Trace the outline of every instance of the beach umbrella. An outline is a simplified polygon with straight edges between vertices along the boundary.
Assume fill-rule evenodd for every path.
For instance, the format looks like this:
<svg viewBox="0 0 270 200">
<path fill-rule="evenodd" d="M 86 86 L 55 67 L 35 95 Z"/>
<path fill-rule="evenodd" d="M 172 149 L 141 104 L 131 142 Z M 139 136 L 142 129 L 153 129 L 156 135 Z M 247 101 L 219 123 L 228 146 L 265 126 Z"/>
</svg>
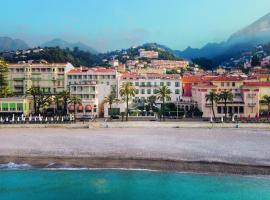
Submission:
<svg viewBox="0 0 270 200">
<path fill-rule="evenodd" d="M 0 122 L 2 122 L 3 124 L 4 121 L 1 115 Z"/>
<path fill-rule="evenodd" d="M 221 118 L 221 122 L 223 123 L 224 122 L 223 115 Z"/>
<path fill-rule="evenodd" d="M 45 119 L 45 122 L 49 121 L 48 120 L 47 116 Z"/>
<path fill-rule="evenodd" d="M 9 118 L 7 116 L 6 118 L 6 122 L 9 122 Z"/>
<path fill-rule="evenodd" d="M 210 122 L 213 123 L 213 119 L 211 115 Z"/>
<path fill-rule="evenodd" d="M 51 121 L 54 121 L 53 117 L 51 117 Z"/>
<path fill-rule="evenodd" d="M 232 122 L 235 122 L 235 115 L 233 115 L 232 118 Z"/>
<path fill-rule="evenodd" d="M 17 117 L 17 122 L 20 122 L 20 117 Z"/>
<path fill-rule="evenodd" d="M 64 118 L 63 115 L 61 120 L 63 123 L 64 119 Z"/>
<path fill-rule="evenodd" d="M 29 116 L 29 121 L 32 121 L 32 115 Z"/>
<path fill-rule="evenodd" d="M 15 121 L 15 117 L 13 113 L 12 120 L 10 121 L 14 122 Z"/>
</svg>

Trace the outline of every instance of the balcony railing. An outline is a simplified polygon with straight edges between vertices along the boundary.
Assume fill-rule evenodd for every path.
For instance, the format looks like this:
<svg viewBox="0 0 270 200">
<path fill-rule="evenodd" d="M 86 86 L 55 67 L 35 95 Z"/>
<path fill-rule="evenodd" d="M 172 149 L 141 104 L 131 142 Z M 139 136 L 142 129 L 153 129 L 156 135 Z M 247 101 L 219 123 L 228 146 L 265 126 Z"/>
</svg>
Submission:
<svg viewBox="0 0 270 200">
<path fill-rule="evenodd" d="M 250 107 L 254 107 L 258 104 L 254 103 L 248 103 L 248 106 Z"/>
</svg>

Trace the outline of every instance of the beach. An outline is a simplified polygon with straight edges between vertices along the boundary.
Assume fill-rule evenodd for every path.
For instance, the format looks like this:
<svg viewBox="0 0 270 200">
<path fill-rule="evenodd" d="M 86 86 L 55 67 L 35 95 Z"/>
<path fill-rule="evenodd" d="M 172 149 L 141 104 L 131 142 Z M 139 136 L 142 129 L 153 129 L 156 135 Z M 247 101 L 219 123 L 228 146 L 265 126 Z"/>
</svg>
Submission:
<svg viewBox="0 0 270 200">
<path fill-rule="evenodd" d="M 60 128 L 56 129 L 44 128 L 35 129 L 30 128 L 26 129 L 20 128 L 2 128 L 0 131 L 0 163 L 5 163 L 12 162 L 21 164 L 26 163 L 39 167 L 58 166 L 65 167 L 115 168 L 136 168 L 160 170 L 211 172 L 231 173 L 242 174 L 270 174 L 270 131 L 266 129 L 257 129 L 213 128 L 180 128 L 115 128 L 81 129 L 68 129 Z"/>
</svg>

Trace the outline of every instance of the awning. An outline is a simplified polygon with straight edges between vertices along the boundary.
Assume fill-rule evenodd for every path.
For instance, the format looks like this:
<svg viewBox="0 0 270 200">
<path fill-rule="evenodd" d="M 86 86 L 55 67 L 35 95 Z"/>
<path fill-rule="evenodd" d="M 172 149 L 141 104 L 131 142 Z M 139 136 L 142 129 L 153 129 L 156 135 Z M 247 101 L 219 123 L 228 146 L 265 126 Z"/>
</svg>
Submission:
<svg viewBox="0 0 270 200">
<path fill-rule="evenodd" d="M 92 106 L 90 105 L 86 105 L 85 108 L 86 111 L 92 111 Z"/>
<path fill-rule="evenodd" d="M 78 112 L 79 111 L 83 111 L 83 106 L 81 105 L 77 107 Z"/>
<path fill-rule="evenodd" d="M 74 107 L 75 106 L 71 105 L 68 107 L 69 111 L 74 111 Z"/>
</svg>

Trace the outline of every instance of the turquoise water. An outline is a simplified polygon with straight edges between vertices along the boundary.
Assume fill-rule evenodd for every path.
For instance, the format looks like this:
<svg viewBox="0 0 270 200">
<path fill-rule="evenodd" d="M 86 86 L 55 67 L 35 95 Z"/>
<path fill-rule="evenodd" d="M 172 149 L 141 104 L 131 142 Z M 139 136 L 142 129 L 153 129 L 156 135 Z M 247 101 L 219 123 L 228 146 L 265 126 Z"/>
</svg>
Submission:
<svg viewBox="0 0 270 200">
<path fill-rule="evenodd" d="M 0 199 L 7 200 L 58 200 L 102 200 L 170 200 L 249 200 L 270 200 L 270 177 L 250 177 L 236 176 L 214 175 L 206 175 L 166 172 L 132 171 L 108 170 L 0 170 Z"/>
</svg>

